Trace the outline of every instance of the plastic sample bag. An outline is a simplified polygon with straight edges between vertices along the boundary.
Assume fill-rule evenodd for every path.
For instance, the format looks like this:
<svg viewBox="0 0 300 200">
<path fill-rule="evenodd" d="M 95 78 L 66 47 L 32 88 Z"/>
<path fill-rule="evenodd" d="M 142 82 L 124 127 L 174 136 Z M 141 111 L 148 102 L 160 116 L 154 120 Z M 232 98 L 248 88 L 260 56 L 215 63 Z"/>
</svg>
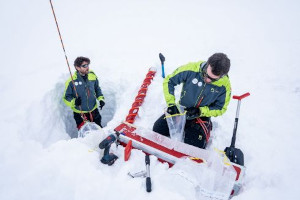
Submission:
<svg viewBox="0 0 300 200">
<path fill-rule="evenodd" d="M 84 137 L 89 133 L 93 131 L 96 131 L 101 130 L 101 127 L 96 124 L 97 123 L 91 122 L 87 122 L 79 129 L 78 134 L 78 138 L 80 137 Z"/>
<path fill-rule="evenodd" d="M 180 113 L 178 114 L 171 115 L 167 112 L 167 108 L 165 108 L 165 115 L 168 126 L 171 139 L 182 142 L 184 141 L 184 129 L 186 121 L 186 112 L 184 109 L 185 107 L 180 105 L 176 105 Z"/>
</svg>

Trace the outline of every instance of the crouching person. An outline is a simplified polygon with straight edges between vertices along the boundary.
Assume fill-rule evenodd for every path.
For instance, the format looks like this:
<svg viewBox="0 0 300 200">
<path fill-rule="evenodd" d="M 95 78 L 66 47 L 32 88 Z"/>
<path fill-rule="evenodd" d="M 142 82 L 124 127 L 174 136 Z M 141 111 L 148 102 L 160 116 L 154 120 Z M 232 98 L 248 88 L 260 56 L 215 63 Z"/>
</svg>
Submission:
<svg viewBox="0 0 300 200">
<path fill-rule="evenodd" d="M 168 106 L 167 111 L 170 115 L 178 114 L 179 112 L 177 107 L 175 104 L 174 87 L 179 84 L 183 83 L 179 104 L 185 107 L 186 111 L 186 123 L 184 129 L 185 135 L 184 142 L 191 145 L 201 148 L 206 148 L 206 146 L 210 136 L 210 132 L 212 128 L 211 117 L 216 117 L 222 115 L 227 109 L 230 100 L 231 92 L 231 87 L 228 75 L 230 67 L 230 61 L 226 55 L 222 53 L 215 53 L 206 61 L 193 62 L 178 68 L 171 74 L 164 79 L 163 86 L 164 96 Z M 169 137 L 170 135 L 165 115 L 163 115 L 154 123 L 153 130 L 154 131 Z"/>
</svg>

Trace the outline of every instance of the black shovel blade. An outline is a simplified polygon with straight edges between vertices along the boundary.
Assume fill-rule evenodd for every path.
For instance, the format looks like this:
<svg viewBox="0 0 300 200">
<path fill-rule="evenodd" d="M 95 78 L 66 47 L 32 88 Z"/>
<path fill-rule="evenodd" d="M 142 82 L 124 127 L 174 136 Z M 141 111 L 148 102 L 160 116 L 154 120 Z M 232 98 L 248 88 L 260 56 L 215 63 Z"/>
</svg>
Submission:
<svg viewBox="0 0 300 200">
<path fill-rule="evenodd" d="M 234 147 L 226 147 L 224 151 L 225 151 L 226 156 L 228 157 L 230 161 L 239 165 L 244 166 L 244 156 L 243 152 L 239 149 Z"/>
</svg>

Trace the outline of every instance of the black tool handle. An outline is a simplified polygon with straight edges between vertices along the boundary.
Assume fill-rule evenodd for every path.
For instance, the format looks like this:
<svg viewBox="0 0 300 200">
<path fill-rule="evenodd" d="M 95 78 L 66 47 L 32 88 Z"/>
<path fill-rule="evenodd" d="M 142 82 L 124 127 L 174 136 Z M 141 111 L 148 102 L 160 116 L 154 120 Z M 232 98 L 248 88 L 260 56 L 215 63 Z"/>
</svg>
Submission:
<svg viewBox="0 0 300 200">
<path fill-rule="evenodd" d="M 150 160 L 149 155 L 146 155 L 145 157 L 145 161 L 146 165 L 150 165 Z"/>
<path fill-rule="evenodd" d="M 151 192 L 152 188 L 151 187 L 151 179 L 152 178 L 148 177 L 146 179 L 146 190 L 147 192 Z"/>
<path fill-rule="evenodd" d="M 107 137 L 99 144 L 99 148 L 102 149 L 103 149 L 110 146 L 112 143 L 116 141 L 116 136 L 113 134 L 112 134 Z"/>
<path fill-rule="evenodd" d="M 159 53 L 159 57 L 161 61 L 162 65 L 164 63 L 165 59 L 165 58 L 162 53 Z"/>
<path fill-rule="evenodd" d="M 151 192 L 152 189 L 151 186 L 150 170 L 150 160 L 149 155 L 147 155 L 145 156 L 146 170 L 146 190 L 147 192 Z"/>
</svg>

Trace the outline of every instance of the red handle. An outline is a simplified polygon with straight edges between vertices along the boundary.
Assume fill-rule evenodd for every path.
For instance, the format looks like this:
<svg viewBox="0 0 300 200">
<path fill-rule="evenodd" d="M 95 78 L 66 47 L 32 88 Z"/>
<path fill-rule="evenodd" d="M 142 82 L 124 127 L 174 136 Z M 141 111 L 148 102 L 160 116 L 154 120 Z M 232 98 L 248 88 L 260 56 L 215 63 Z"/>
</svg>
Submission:
<svg viewBox="0 0 300 200">
<path fill-rule="evenodd" d="M 233 99 L 237 99 L 240 100 L 244 98 L 249 96 L 251 94 L 248 92 L 240 96 L 238 96 L 234 95 L 233 98 Z"/>
</svg>

